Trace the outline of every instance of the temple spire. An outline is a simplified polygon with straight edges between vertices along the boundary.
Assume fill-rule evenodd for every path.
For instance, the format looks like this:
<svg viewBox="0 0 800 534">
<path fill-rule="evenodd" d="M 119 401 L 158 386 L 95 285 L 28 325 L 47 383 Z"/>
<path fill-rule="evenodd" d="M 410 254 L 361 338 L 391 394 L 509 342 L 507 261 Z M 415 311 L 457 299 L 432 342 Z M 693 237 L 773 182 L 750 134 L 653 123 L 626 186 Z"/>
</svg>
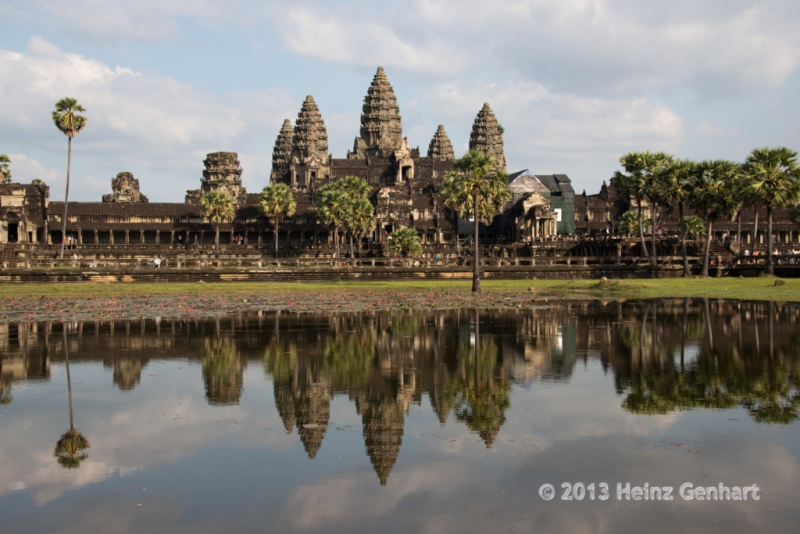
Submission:
<svg viewBox="0 0 800 534">
<path fill-rule="evenodd" d="M 382 67 L 378 67 L 377 71 L 364 99 L 361 118 L 360 137 L 355 140 L 353 153 L 359 160 L 369 155 L 385 157 L 385 153 L 400 148 L 403 143 L 400 111 L 394 91 L 388 80 Z"/>
<path fill-rule="evenodd" d="M 272 169 L 270 177 L 270 183 L 288 183 L 289 179 L 289 165 L 291 161 L 294 132 L 291 123 L 289 119 L 285 119 L 277 138 L 274 147 L 272 159 Z"/>
<path fill-rule="evenodd" d="M 502 133 L 501 128 L 488 102 L 487 101 L 479 112 L 474 122 L 470 138 L 469 145 L 469 150 L 477 150 L 494 156 L 497 162 L 499 170 L 506 171 L 506 164 L 504 154 Z"/>
<path fill-rule="evenodd" d="M 318 156 L 327 157 L 328 149 L 328 139 L 325 125 L 320 112 L 312 96 L 308 95 L 305 100 L 299 113 L 295 123 L 292 145 L 293 147 L 292 153 L 295 158 L 302 162 L 312 156 Z"/>
<path fill-rule="evenodd" d="M 428 152 L 428 156 L 435 161 L 451 161 L 455 159 L 453 147 L 451 142 L 443 126 L 444 125 L 439 125 L 429 145 Z"/>
</svg>

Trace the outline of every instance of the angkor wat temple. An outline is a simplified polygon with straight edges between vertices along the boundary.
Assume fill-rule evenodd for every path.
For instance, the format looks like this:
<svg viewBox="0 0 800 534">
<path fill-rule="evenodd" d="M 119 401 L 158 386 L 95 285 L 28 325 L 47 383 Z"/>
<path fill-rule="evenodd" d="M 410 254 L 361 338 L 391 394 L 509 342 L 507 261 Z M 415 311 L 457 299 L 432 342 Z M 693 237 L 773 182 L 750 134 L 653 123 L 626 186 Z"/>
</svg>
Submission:
<svg viewBox="0 0 800 534">
<path fill-rule="evenodd" d="M 306 97 L 293 126 L 287 118 L 280 129 L 273 150 L 270 182 L 289 184 L 297 202 L 296 214 L 283 220 L 278 231 L 281 250 L 286 256 L 331 257 L 333 231 L 319 220 L 316 203 L 320 186 L 347 176 L 363 177 L 371 187 L 369 197 L 375 207 L 377 227 L 361 244 L 367 258 L 388 256 L 388 235 L 402 226 L 417 229 L 423 244 L 423 257 L 457 257 L 471 247 L 472 225 L 459 219 L 444 203 L 439 192 L 445 175 L 451 170 L 456 153 L 442 124 L 433 133 L 425 157 L 403 137 L 401 116 L 395 93 L 382 68 L 378 68 L 364 99 L 359 135 L 345 157 L 337 160 L 329 152 L 325 121 L 312 96 Z M 235 219 L 222 225 L 221 243 L 242 245 L 255 254 L 272 254 L 273 228 L 257 209 L 260 193 L 248 193 L 242 185 L 242 172 L 237 152 L 216 152 L 206 157 L 199 189 L 187 191 L 184 203 L 151 203 L 141 191 L 139 181 L 129 172 L 120 172 L 112 181 L 112 193 L 103 196 L 102 202 L 70 202 L 68 208 L 67 241 L 82 249 L 84 255 L 112 255 L 119 251 L 164 254 L 192 245 L 201 248 L 214 242 L 214 229 L 201 215 L 199 199 L 206 192 L 217 189 L 226 191 L 236 203 Z M 619 198 L 605 182 L 597 195 L 575 194 L 569 178 L 565 174 L 539 175 L 526 170 L 508 173 L 512 198 L 491 226 L 481 228 L 481 243 L 491 247 L 485 253 L 530 257 L 536 244 L 570 235 L 559 254 L 579 247 L 583 255 L 636 254 L 634 241 L 613 247 L 593 245 L 616 236 L 621 214 L 635 206 L 628 198 Z M 49 189 L 42 185 L 2 184 L 0 190 L 0 243 L 34 244 L 42 252 L 53 251 L 62 240 L 64 202 L 49 202 Z M 506 171 L 502 128 L 487 102 L 475 117 L 468 147 L 494 155 L 500 169 Z M 741 229 L 734 222 L 721 221 L 714 225 L 717 236 L 724 238 L 740 230 L 743 243 L 765 243 L 765 224 L 755 237 L 756 212 L 750 208 L 743 213 Z M 800 229 L 789 210 L 775 210 L 775 232 L 778 245 L 788 249 L 800 239 Z M 676 233 L 677 213 L 662 216 L 664 236 Z"/>
</svg>

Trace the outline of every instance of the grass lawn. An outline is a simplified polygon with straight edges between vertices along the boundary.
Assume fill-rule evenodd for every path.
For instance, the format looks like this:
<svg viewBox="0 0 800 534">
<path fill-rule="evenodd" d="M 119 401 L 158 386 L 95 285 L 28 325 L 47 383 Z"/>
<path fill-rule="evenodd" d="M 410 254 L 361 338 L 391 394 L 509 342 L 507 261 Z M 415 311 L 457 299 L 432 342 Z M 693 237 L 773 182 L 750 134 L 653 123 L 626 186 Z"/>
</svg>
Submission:
<svg viewBox="0 0 800 534">
<path fill-rule="evenodd" d="M 688 297 L 728 298 L 749 300 L 800 301 L 800 279 L 783 279 L 784 285 L 775 286 L 776 278 L 760 277 L 756 278 L 719 278 L 611 280 L 602 285 L 596 280 L 482 280 L 482 289 L 486 292 L 531 292 L 531 287 L 540 295 L 585 296 L 625 299 L 635 298 Z M 296 283 L 262 283 L 240 282 L 216 283 L 116 283 L 112 284 L 84 283 L 42 285 L 28 284 L 0 284 L 0 297 L 90 297 L 97 296 L 210 294 L 214 295 L 278 293 L 381 291 L 419 291 L 432 292 L 449 291 L 470 292 L 471 280 L 453 281 L 328 282 Z"/>
</svg>

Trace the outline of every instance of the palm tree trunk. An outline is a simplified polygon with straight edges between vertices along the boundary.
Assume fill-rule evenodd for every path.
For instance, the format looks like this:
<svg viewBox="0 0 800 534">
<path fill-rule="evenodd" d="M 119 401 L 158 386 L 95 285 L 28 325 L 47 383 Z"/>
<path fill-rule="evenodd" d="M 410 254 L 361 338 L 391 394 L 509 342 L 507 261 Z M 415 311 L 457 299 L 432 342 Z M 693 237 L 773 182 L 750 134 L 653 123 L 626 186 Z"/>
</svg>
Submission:
<svg viewBox="0 0 800 534">
<path fill-rule="evenodd" d="M 642 258 L 649 258 L 649 254 L 644 236 L 643 223 L 643 217 L 641 204 L 641 200 L 637 200 L 638 222 L 640 238 L 642 250 Z"/>
<path fill-rule="evenodd" d="M 475 345 L 474 349 L 475 361 L 475 389 L 476 393 L 480 393 L 480 331 L 479 327 L 480 317 L 479 309 L 476 305 L 474 309 L 475 331 Z"/>
<path fill-rule="evenodd" d="M 704 254 L 704 260 L 702 269 L 701 276 L 709 276 L 709 267 L 710 247 L 712 238 L 713 226 L 713 221 L 709 220 L 708 228 L 707 233 L 706 244 Z"/>
<path fill-rule="evenodd" d="M 684 208 L 682 200 L 679 204 L 680 227 L 681 237 L 681 245 L 683 261 L 684 276 L 687 277 L 691 276 L 688 261 L 688 256 L 686 244 L 686 225 L 684 217 Z"/>
<path fill-rule="evenodd" d="M 758 230 L 759 214 L 759 210 L 760 206 L 756 205 L 755 208 L 754 224 L 753 235 L 753 250 L 755 251 L 758 245 Z"/>
<path fill-rule="evenodd" d="M 350 232 L 349 240 L 350 248 L 350 258 L 354 260 L 354 236 L 353 232 Z"/>
<path fill-rule="evenodd" d="M 742 221 L 741 222 L 742 215 L 742 208 L 737 212 L 737 236 L 736 240 L 739 247 L 739 255 L 742 251 L 741 245 L 741 241 Z"/>
<path fill-rule="evenodd" d="M 220 236 L 219 228 L 219 224 L 215 225 L 215 256 L 218 260 L 220 254 L 219 251 L 219 234 Z"/>
<path fill-rule="evenodd" d="M 658 268 L 657 261 L 656 235 L 657 223 L 657 205 L 655 202 L 651 202 L 651 240 L 652 246 L 651 265 L 656 269 Z"/>
<path fill-rule="evenodd" d="M 767 249 L 767 275 L 774 275 L 773 241 L 772 237 L 773 233 L 773 208 L 771 204 L 768 204 L 767 207 L 768 229 L 768 233 L 767 240 L 768 238 Z"/>
<path fill-rule="evenodd" d="M 274 220 L 274 232 L 275 236 L 274 243 L 274 249 L 275 257 L 277 260 L 278 256 L 279 249 L 278 228 L 278 220 L 277 216 Z"/>
<path fill-rule="evenodd" d="M 334 226 L 334 233 L 335 253 L 334 255 L 338 260 L 339 256 L 339 247 L 338 230 L 338 226 Z"/>
<path fill-rule="evenodd" d="M 68 137 L 68 163 L 66 179 L 65 198 L 63 215 L 63 226 L 61 240 L 61 245 L 59 259 L 63 260 L 66 240 L 67 223 L 68 217 L 67 211 L 68 207 L 68 198 L 70 178 L 71 158 L 71 143 L 72 137 Z"/>
<path fill-rule="evenodd" d="M 66 324 L 62 322 L 62 330 L 63 340 L 65 359 L 67 378 L 68 392 L 69 408 L 70 422 L 70 430 L 74 430 L 73 409 L 71 389 L 71 380 L 69 364 L 68 342 L 66 332 Z"/>
<path fill-rule="evenodd" d="M 473 277 L 473 281 L 472 292 L 476 293 L 480 291 L 480 279 L 479 256 L 479 209 L 478 198 L 477 193 L 473 196 L 474 208 L 473 212 L 474 216 L 474 254 Z"/>
</svg>

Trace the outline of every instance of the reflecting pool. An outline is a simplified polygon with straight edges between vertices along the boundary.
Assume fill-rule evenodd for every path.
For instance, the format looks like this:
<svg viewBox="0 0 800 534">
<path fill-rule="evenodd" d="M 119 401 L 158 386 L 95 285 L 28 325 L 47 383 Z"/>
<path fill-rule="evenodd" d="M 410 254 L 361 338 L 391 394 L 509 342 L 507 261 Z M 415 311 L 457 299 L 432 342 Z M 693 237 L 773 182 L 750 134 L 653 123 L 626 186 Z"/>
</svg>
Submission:
<svg viewBox="0 0 800 534">
<path fill-rule="evenodd" d="M 678 299 L 655 301 L 564 301 L 516 310 L 305 314 L 245 313 L 209 319 L 0 324 L 0 532 L 606 532 L 796 532 L 800 511 L 795 504 L 800 490 L 800 306 L 793 304 Z"/>
</svg>

